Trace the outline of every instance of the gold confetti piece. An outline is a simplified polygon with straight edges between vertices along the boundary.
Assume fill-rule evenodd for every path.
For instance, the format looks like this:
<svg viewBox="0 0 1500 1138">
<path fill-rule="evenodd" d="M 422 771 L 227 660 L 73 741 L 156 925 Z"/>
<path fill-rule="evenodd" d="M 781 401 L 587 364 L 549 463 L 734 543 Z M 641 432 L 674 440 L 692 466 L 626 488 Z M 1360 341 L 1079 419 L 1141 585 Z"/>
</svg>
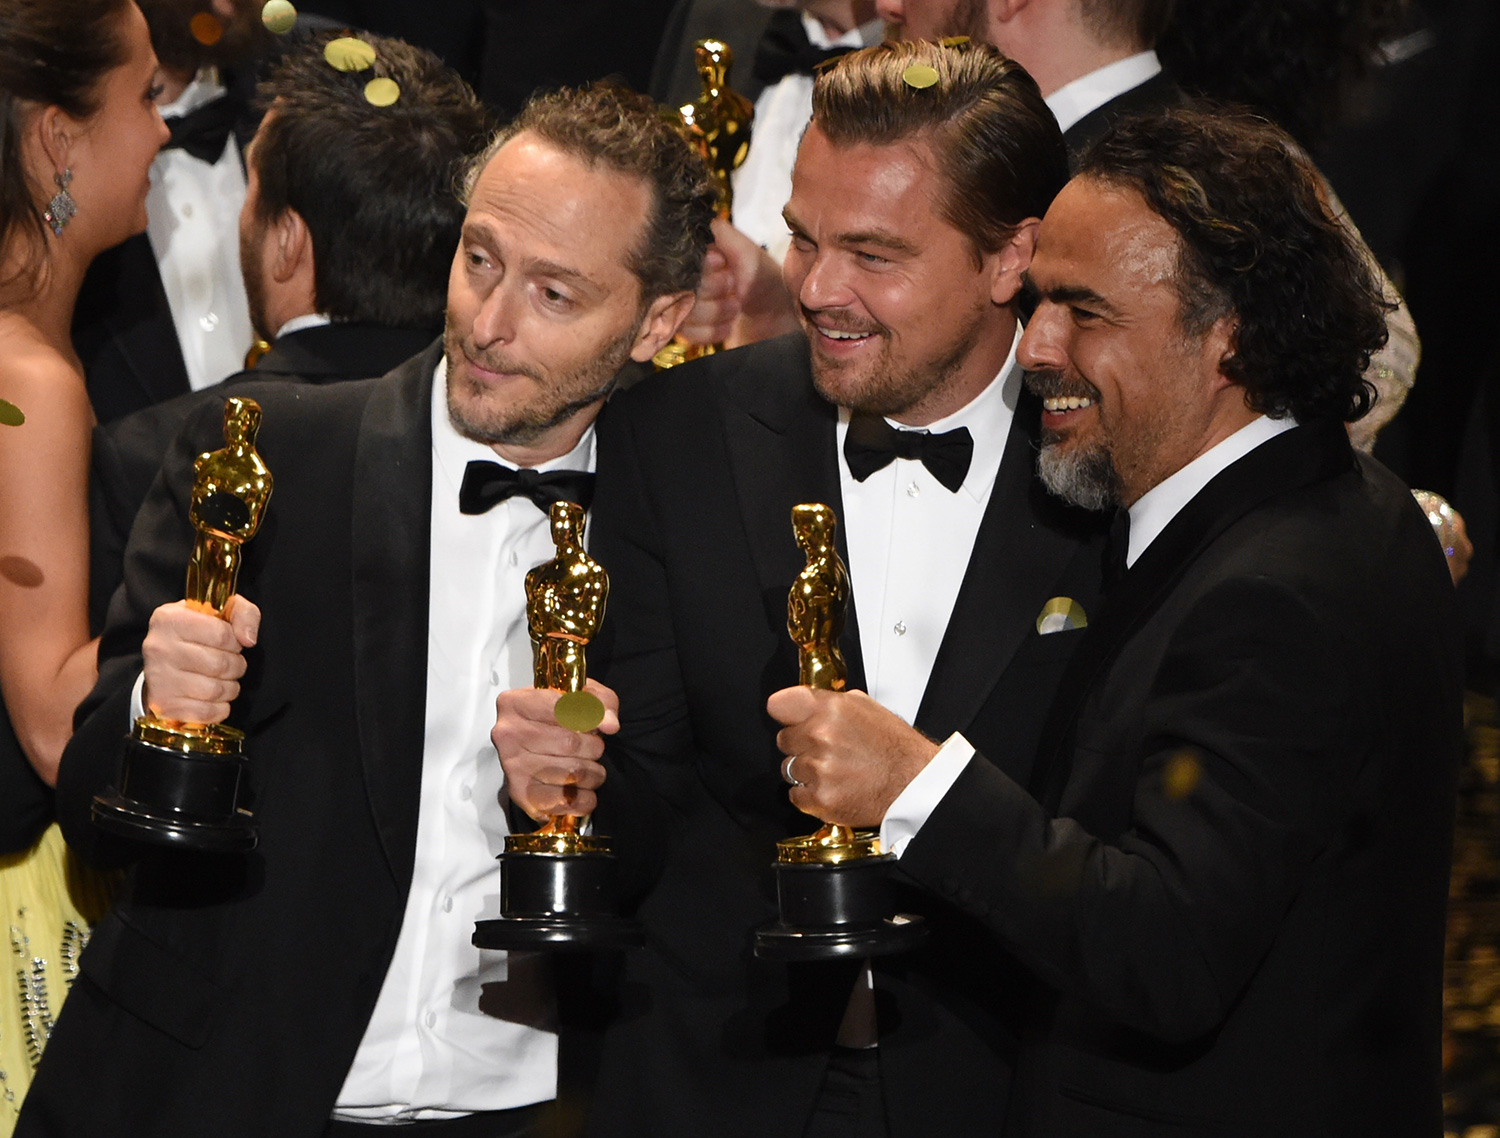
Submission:
<svg viewBox="0 0 1500 1138">
<path fill-rule="evenodd" d="M 1048 600 L 1041 610 L 1035 622 L 1038 633 L 1042 635 L 1064 631 L 1085 628 L 1088 622 L 1085 610 L 1075 599 L 1063 596 L 1057 596 Z"/>
<path fill-rule="evenodd" d="M 373 64 L 377 55 L 374 47 L 364 40 L 352 37 L 340 37 L 329 42 L 324 48 L 324 56 L 329 65 L 342 72 L 356 72 L 369 69 Z"/>
<path fill-rule="evenodd" d="M 205 46 L 214 46 L 222 38 L 224 30 L 222 23 L 216 16 L 207 12 L 200 12 L 192 17 L 189 24 L 190 33 L 196 41 Z"/>
<path fill-rule="evenodd" d="M 931 65 L 918 63 L 909 66 L 902 72 L 902 79 L 908 86 L 919 90 L 933 87 L 939 80 L 939 73 Z"/>
<path fill-rule="evenodd" d="M 558 724 L 569 730 L 582 733 L 594 730 L 603 721 L 605 710 L 601 700 L 586 690 L 562 694 L 554 706 L 554 717 Z"/>
<path fill-rule="evenodd" d="M 364 95 L 368 102 L 377 107 L 389 107 L 399 99 L 401 92 L 399 85 L 393 79 L 383 77 L 373 79 L 365 86 Z"/>
<path fill-rule="evenodd" d="M 1201 761 L 1190 751 L 1182 751 L 1173 755 L 1167 762 L 1163 771 L 1163 792 L 1169 800 L 1182 800 L 1193 792 L 1202 774 Z"/>
<path fill-rule="evenodd" d="M 13 426 L 19 426 L 25 423 L 25 415 L 19 408 L 5 400 L 0 400 L 0 425 Z"/>
<path fill-rule="evenodd" d="M 262 10 L 261 18 L 265 27 L 275 35 L 285 35 L 295 27 L 297 19 L 297 12 L 293 4 L 286 0 L 268 0 Z"/>
<path fill-rule="evenodd" d="M 951 48 L 967 45 L 970 41 L 970 37 L 966 35 L 960 35 L 942 38 L 940 41 L 941 46 Z"/>
</svg>

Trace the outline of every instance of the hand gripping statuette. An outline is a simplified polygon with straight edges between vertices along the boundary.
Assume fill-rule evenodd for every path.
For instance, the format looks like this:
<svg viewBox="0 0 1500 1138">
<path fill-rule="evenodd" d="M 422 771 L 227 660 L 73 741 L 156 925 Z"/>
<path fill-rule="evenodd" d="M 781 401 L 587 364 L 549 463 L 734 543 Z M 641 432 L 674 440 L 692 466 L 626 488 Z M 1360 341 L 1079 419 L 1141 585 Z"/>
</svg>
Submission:
<svg viewBox="0 0 1500 1138">
<path fill-rule="evenodd" d="M 478 922 L 472 939 L 477 947 L 496 949 L 607 949 L 629 947 L 642 942 L 638 923 L 616 915 L 616 864 L 607 839 L 582 833 L 583 817 L 555 816 L 535 832 L 507 835 L 501 860 L 501 917 Z M 584 510 L 574 502 L 553 503 L 549 513 L 557 557 L 529 571 L 525 581 L 528 626 L 533 647 L 534 686 L 562 692 L 553 711 L 559 725 L 577 732 L 593 731 L 602 721 L 605 709 L 596 696 L 584 690 L 587 675 L 585 649 L 602 622 L 609 586 L 606 570 L 589 556 L 583 546 Z"/>
<path fill-rule="evenodd" d="M 888 878 L 895 858 L 881 851 L 878 834 L 827 823 L 813 834 L 779 841 L 775 866 L 779 920 L 756 930 L 755 955 L 788 961 L 878 955 L 904 951 L 919 943 L 925 933 L 920 916 L 889 915 L 893 907 Z M 790 591 L 788 599 L 788 632 L 799 650 L 799 683 L 820 690 L 844 691 L 848 669 L 838 645 L 845 625 L 850 588 L 848 574 L 836 547 L 837 520 L 832 509 L 820 503 L 793 506 L 792 523 L 796 540 L 807 560 Z"/>
<path fill-rule="evenodd" d="M 243 751 L 244 733 L 227 725 L 178 722 L 147 714 L 139 718 L 125 742 L 118 787 L 94 798 L 94 823 L 112 833 L 156 843 L 209 851 L 244 851 L 255 846 L 256 834 L 252 815 L 241 803 L 248 761 Z M 224 448 L 198 456 L 189 515 L 196 537 L 187 570 L 186 600 L 194 607 L 222 619 L 235 591 L 245 543 L 258 531 L 274 486 L 272 476 L 254 447 L 262 410 L 251 398 L 229 397 L 224 408 Z"/>
</svg>

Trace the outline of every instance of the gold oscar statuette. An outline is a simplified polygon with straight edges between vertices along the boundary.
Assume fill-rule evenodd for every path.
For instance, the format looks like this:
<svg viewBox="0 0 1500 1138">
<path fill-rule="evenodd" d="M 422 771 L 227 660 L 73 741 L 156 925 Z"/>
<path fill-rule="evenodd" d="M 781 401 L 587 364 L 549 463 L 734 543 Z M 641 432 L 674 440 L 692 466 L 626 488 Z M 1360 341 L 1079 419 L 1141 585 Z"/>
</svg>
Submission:
<svg viewBox="0 0 1500 1138">
<path fill-rule="evenodd" d="M 501 856 L 501 916 L 477 922 L 471 942 L 484 949 L 531 950 L 620 949 L 642 943 L 640 924 L 616 914 L 616 863 L 607 838 L 583 833 L 584 817 L 558 815 L 533 832 L 507 834 Z M 600 629 L 609 590 L 608 573 L 584 550 L 584 508 L 564 500 L 550 506 L 550 523 L 557 556 L 529 571 L 525 581 L 527 622 L 532 643 L 534 687 L 562 692 L 552 712 L 558 724 L 575 732 L 589 732 L 598 727 L 606 712 L 601 700 L 586 690 L 586 647 Z"/>
<path fill-rule="evenodd" d="M 676 113 L 681 131 L 707 162 L 717 188 L 716 209 L 719 217 L 726 220 L 731 216 L 733 194 L 731 174 L 744 162 L 749 147 L 754 110 L 753 103 L 728 85 L 733 62 L 733 51 L 725 42 L 715 39 L 703 39 L 694 44 L 694 58 L 702 89 L 698 98 L 679 107 Z M 664 369 L 720 350 L 723 345 L 700 345 L 688 343 L 679 337 L 664 346 L 652 360 L 658 369 Z"/>
<path fill-rule="evenodd" d="M 906 951 L 922 941 L 926 931 L 921 917 L 894 913 L 888 874 L 895 859 L 881 850 L 878 834 L 830 823 L 811 834 L 779 841 L 774 865 L 779 918 L 755 930 L 754 952 L 762 958 L 787 961 L 874 956 Z M 836 548 L 837 518 L 831 507 L 817 502 L 793 506 L 791 516 L 795 538 L 807 561 L 789 591 L 787 628 L 799 654 L 799 683 L 818 690 L 843 692 L 847 684 L 847 667 L 838 643 L 844 630 L 851 590 L 848 572 Z"/>
<path fill-rule="evenodd" d="M 127 741 L 118 794 L 110 791 L 94 800 L 95 822 L 112 832 L 192 848 L 227 850 L 252 848 L 256 839 L 250 813 L 238 805 L 245 762 L 242 731 L 224 724 L 201 724 L 165 719 L 149 712 L 138 719 Z M 186 602 L 222 620 L 236 588 L 245 543 L 258 531 L 273 489 L 273 477 L 255 448 L 262 412 L 255 400 L 230 396 L 224 407 L 223 448 L 201 454 L 195 462 L 189 517 L 195 536 L 186 576 Z"/>
</svg>

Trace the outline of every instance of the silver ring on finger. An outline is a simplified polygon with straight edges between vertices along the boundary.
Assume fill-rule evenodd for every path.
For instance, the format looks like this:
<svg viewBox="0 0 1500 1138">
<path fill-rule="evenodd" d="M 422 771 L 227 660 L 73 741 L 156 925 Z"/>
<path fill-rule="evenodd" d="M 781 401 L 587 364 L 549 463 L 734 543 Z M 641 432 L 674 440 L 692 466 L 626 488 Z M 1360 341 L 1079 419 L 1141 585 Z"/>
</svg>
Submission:
<svg viewBox="0 0 1500 1138">
<path fill-rule="evenodd" d="M 781 773 L 785 782 L 794 787 L 799 787 L 807 785 L 796 778 L 792 772 L 792 765 L 797 756 L 795 755 L 789 755 L 782 764 Z"/>
</svg>

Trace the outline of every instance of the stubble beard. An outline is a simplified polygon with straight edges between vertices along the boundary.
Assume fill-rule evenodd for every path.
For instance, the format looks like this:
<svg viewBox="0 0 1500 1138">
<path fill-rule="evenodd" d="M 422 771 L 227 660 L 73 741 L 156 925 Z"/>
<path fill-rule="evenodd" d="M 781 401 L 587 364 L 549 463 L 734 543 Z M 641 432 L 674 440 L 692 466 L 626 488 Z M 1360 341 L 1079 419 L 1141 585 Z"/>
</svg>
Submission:
<svg viewBox="0 0 1500 1138">
<path fill-rule="evenodd" d="M 465 338 L 450 326 L 445 333 L 445 352 L 448 362 L 447 404 L 450 421 L 459 434 L 486 445 L 528 446 L 587 407 L 610 395 L 639 330 L 632 327 L 607 344 L 586 364 L 553 380 L 539 369 L 508 360 L 493 353 L 487 354 L 465 343 Z M 527 376 L 537 384 L 538 394 L 529 402 L 492 408 L 486 406 L 487 387 L 471 378 L 460 365 L 466 357 L 476 359 L 482 366 L 496 371 Z"/>
</svg>

